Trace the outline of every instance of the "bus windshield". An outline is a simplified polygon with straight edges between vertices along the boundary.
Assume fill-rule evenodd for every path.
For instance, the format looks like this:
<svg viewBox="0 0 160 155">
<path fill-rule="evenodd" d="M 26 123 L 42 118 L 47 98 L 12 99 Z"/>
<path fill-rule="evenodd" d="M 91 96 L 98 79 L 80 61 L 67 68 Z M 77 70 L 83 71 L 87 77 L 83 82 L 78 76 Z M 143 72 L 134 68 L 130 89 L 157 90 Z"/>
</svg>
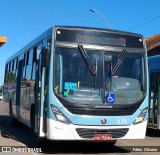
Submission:
<svg viewBox="0 0 160 155">
<path fill-rule="evenodd" d="M 76 104 L 84 104 L 88 105 L 103 104 L 104 100 L 107 105 L 106 99 L 107 94 L 114 94 L 115 97 L 114 104 L 135 104 L 139 101 L 144 98 L 145 92 L 144 84 L 145 80 L 144 75 L 144 53 L 139 53 L 127 51 L 120 51 L 105 51 L 85 49 L 85 55 L 89 58 L 87 59 L 85 58 L 79 48 L 56 47 L 55 53 L 54 84 L 54 91 L 57 96 L 71 103 Z M 120 60 L 120 55 L 124 54 L 122 58 Z M 89 65 L 91 68 L 90 70 Z"/>
</svg>

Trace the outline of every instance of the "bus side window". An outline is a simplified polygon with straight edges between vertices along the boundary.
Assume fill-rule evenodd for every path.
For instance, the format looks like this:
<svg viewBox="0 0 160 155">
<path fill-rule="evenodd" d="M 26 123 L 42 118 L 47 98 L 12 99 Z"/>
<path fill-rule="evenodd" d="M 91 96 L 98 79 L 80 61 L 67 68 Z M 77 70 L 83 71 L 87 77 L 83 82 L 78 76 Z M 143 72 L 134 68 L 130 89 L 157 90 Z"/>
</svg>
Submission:
<svg viewBox="0 0 160 155">
<path fill-rule="evenodd" d="M 15 76 L 14 72 L 14 68 L 15 60 L 12 61 L 11 76 L 11 83 L 14 83 Z"/>
<path fill-rule="evenodd" d="M 10 74 L 11 62 L 9 62 L 8 71 L 8 82 L 9 84 L 11 80 L 10 76 L 11 78 Z"/>
<path fill-rule="evenodd" d="M 9 85 L 10 77 L 9 79 L 10 69 L 10 61 L 8 64 L 7 77 L 7 82 Z"/>
<path fill-rule="evenodd" d="M 6 64 L 5 71 L 5 82 L 4 80 L 5 84 L 8 83 L 8 64 Z"/>
<path fill-rule="evenodd" d="M 22 76 L 21 80 L 24 81 L 25 79 L 26 67 L 26 65 L 27 53 L 24 54 L 23 65 Z"/>
<path fill-rule="evenodd" d="M 32 67 L 33 57 L 33 48 L 31 51 L 27 53 L 27 57 L 26 66 L 26 72 L 25 79 L 28 80 L 26 81 L 31 80 Z"/>
<path fill-rule="evenodd" d="M 14 81 L 16 82 L 17 73 L 18 71 L 17 72 L 18 68 L 18 58 L 16 58 L 15 61 L 14 72 L 15 70 L 15 77 Z"/>
<path fill-rule="evenodd" d="M 32 71 L 32 76 L 31 78 L 34 82 L 36 79 L 36 66 L 37 56 L 36 58 L 37 52 L 37 47 L 35 47 L 34 50 L 33 54 L 33 58 Z"/>
</svg>

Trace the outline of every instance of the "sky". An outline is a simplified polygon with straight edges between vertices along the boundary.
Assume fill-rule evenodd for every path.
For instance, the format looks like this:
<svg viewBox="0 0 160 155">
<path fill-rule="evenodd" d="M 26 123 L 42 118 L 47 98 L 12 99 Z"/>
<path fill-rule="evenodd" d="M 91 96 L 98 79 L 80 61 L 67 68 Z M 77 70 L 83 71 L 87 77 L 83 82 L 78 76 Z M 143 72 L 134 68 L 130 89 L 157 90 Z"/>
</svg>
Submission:
<svg viewBox="0 0 160 155">
<path fill-rule="evenodd" d="M 142 34 L 146 38 L 153 35 L 160 33 L 160 13 L 159 9 L 160 5 L 160 0 L 0 0 L 0 36 L 7 36 L 7 42 L 0 49 L 0 86 L 3 80 L 4 74 L 5 63 L 8 58 L 35 38 L 53 25 L 85 26 L 103 28 L 109 28 L 110 24 L 112 28 L 113 29 L 132 32 Z M 89 11 L 90 9 L 95 9 L 104 16 L 107 22 L 98 13 Z"/>
</svg>

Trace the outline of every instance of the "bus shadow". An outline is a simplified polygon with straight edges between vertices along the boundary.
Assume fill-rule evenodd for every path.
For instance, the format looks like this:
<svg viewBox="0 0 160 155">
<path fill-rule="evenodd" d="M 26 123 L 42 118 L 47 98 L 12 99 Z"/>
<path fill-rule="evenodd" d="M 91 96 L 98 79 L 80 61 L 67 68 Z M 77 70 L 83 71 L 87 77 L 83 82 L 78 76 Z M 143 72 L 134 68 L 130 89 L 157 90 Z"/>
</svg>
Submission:
<svg viewBox="0 0 160 155">
<path fill-rule="evenodd" d="M 60 153 L 67 154 L 91 154 L 106 153 L 129 153 L 130 151 L 121 147 L 109 144 L 102 142 L 98 143 L 90 142 L 79 142 L 69 141 L 57 142 L 49 141 L 45 143 L 46 144 L 42 146 L 38 146 L 42 149 L 42 152 L 46 154 L 52 154 L 50 153 L 56 154 L 54 153 L 58 154 Z M 44 146 L 46 147 L 43 147 Z"/>
<path fill-rule="evenodd" d="M 19 123 L 15 126 L 12 126 L 10 122 L 11 122 L 10 117 L 8 116 L 0 116 L 0 126 L 1 136 L 5 138 L 10 138 L 22 143 L 28 147 L 33 148 L 41 148 L 42 152 L 42 153 L 49 154 L 55 153 L 57 154 L 61 153 L 68 154 L 79 154 L 77 153 L 88 154 L 107 153 L 127 153 L 131 152 L 126 149 L 128 148 L 125 148 L 118 146 L 110 144 L 103 142 L 99 143 L 91 142 L 84 142 L 64 141 L 63 142 L 57 141 L 51 141 L 47 140 L 39 142 L 38 139 L 29 128 L 21 123 Z"/>
<path fill-rule="evenodd" d="M 8 115 L 4 115 L 2 116 L 1 114 L 0 119 L 0 124 L 1 136 L 5 138 L 10 138 L 22 143 L 26 145 L 34 145 L 36 141 L 35 142 L 35 137 L 31 130 L 28 127 L 21 123 L 20 122 L 15 125 L 17 126 L 12 126 L 11 124 L 11 120 L 9 116 Z"/>
<path fill-rule="evenodd" d="M 160 137 L 160 130 L 154 129 L 147 129 L 146 135 L 150 137 Z"/>
</svg>

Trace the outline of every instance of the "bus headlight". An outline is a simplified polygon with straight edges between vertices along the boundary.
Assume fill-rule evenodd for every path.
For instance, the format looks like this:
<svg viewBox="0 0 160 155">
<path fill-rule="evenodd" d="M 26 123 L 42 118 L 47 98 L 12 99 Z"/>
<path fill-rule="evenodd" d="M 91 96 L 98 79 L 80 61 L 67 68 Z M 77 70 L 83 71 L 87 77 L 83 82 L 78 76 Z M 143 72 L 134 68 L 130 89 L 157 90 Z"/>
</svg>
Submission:
<svg viewBox="0 0 160 155">
<path fill-rule="evenodd" d="M 147 113 L 148 109 L 149 108 L 146 108 L 143 110 L 142 111 L 136 119 L 135 118 L 134 124 L 136 124 L 141 123 L 144 119 Z"/>
<path fill-rule="evenodd" d="M 52 111 L 55 116 L 57 120 L 58 121 L 64 123 L 70 124 L 71 123 L 63 114 L 57 107 L 51 104 L 50 104 Z"/>
</svg>

